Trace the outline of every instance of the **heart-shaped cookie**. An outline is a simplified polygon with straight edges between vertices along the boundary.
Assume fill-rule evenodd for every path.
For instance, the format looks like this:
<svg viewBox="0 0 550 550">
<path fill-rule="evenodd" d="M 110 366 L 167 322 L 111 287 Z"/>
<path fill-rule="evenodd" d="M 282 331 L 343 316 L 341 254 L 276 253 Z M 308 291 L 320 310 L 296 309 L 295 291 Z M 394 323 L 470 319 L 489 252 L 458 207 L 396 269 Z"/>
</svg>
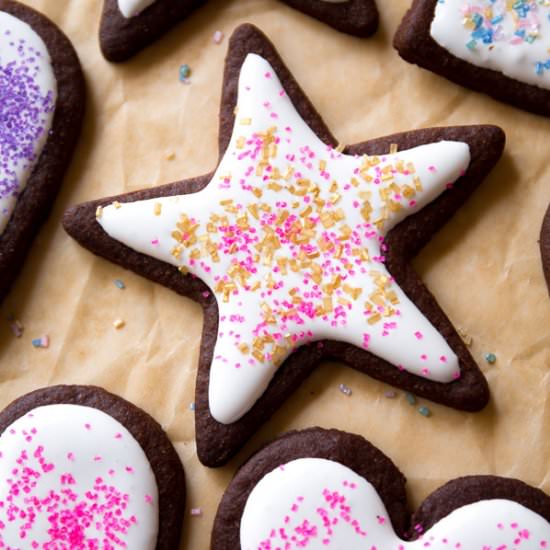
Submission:
<svg viewBox="0 0 550 550">
<path fill-rule="evenodd" d="M 91 549 L 174 550 L 179 542 L 185 499 L 185 484 L 183 468 L 174 449 L 159 425 L 147 414 L 128 402 L 99 388 L 90 386 L 55 386 L 33 392 L 18 399 L 0 413 L 0 548 L 24 548 Z"/>
<path fill-rule="evenodd" d="M 77 140 L 84 111 L 84 83 L 78 59 L 70 42 L 54 24 L 34 10 L 12 0 L 0 0 L 0 279 L 0 301 L 4 297 L 17 274 L 39 228 L 47 216 L 60 186 Z"/>
<path fill-rule="evenodd" d="M 394 45 L 402 58 L 443 76 L 452 81 L 534 113 L 550 116 L 550 4 L 544 1 L 524 0 L 509 2 L 502 0 L 415 0 L 400 25 L 394 39 Z"/>
<path fill-rule="evenodd" d="M 339 431 L 314 428 L 288 434 L 268 445 L 242 466 L 226 491 L 219 507 L 212 534 L 211 550 L 265 550 L 306 548 L 310 550 L 344 549 L 349 550 L 444 550 L 451 549 L 474 550 L 543 550 L 550 547 L 550 496 L 519 481 L 493 476 L 470 476 L 451 481 L 430 495 L 412 518 L 408 515 L 404 477 L 386 456 L 361 437 Z"/>
<path fill-rule="evenodd" d="M 105 0 L 100 26 L 100 44 L 103 54 L 109 61 L 120 62 L 129 58 L 153 42 L 175 25 L 187 17 L 197 8 L 206 3 L 206 0 Z M 369 36 L 376 31 L 378 24 L 378 13 L 374 0 L 281 0 L 290 6 L 325 23 L 342 32 L 361 37 Z"/>
</svg>

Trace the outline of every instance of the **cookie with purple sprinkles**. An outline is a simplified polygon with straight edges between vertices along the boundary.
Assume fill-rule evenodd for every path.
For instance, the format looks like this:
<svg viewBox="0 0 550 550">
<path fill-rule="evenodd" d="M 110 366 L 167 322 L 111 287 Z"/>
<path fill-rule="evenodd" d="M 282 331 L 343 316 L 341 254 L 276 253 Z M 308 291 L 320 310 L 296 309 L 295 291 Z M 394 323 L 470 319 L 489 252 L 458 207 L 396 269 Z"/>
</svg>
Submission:
<svg viewBox="0 0 550 550">
<path fill-rule="evenodd" d="M 49 213 L 70 161 L 80 130 L 84 112 L 85 91 L 83 77 L 77 55 L 67 37 L 48 19 L 34 10 L 12 0 L 0 0 L 0 301 L 4 298 L 21 267 L 37 232 Z"/>
<path fill-rule="evenodd" d="M 105 59 L 114 62 L 125 61 L 156 40 L 178 23 L 186 18 L 197 8 L 206 3 L 206 0 L 105 0 L 100 26 L 100 45 Z M 331 26 L 338 31 L 360 37 L 368 37 L 376 31 L 378 24 L 378 13 L 374 0 L 280 0 L 292 7 Z"/>
<path fill-rule="evenodd" d="M 63 220 L 67 232 L 91 251 L 200 302 L 206 308 L 197 380 L 195 420 L 198 456 L 205 465 L 218 466 L 227 461 L 325 358 L 337 359 L 366 374 L 413 393 L 462 410 L 477 411 L 486 406 L 489 396 L 486 380 L 445 314 L 410 266 L 410 260 L 467 199 L 501 157 L 505 134 L 495 126 L 469 126 L 416 130 L 347 146 L 338 144 L 268 39 L 253 25 L 241 25 L 231 37 L 225 67 L 219 134 L 220 162 L 213 173 L 156 188 L 85 203 L 68 210 Z"/>
<path fill-rule="evenodd" d="M 501 0 L 414 0 L 412 6 L 403 19 L 394 38 L 394 46 L 404 60 L 427 69 L 461 85 L 489 95 L 496 99 L 537 114 L 550 116 L 550 3 L 533 0 L 519 0 L 512 2 Z"/>
<path fill-rule="evenodd" d="M 129 402 L 98 387 L 60 385 L 37 390 L 18 398 L 0 413 L 0 546 L 4 548 L 47 549 L 174 550 L 179 544 L 185 505 L 185 478 L 181 461 L 160 425 L 149 415 Z"/>
<path fill-rule="evenodd" d="M 462 477 L 449 482 L 428 496 L 414 515 L 409 514 L 405 487 L 406 479 L 388 457 L 360 436 L 340 431 L 312 428 L 307 430 L 288 433 L 269 444 L 249 459 L 239 470 L 223 496 L 216 516 L 211 539 L 211 550 L 262 549 L 361 550 L 365 549 L 436 550 L 461 549 L 465 550 L 502 549 L 542 550 L 550 547 L 550 497 L 542 491 L 517 480 L 489 475 Z"/>
</svg>

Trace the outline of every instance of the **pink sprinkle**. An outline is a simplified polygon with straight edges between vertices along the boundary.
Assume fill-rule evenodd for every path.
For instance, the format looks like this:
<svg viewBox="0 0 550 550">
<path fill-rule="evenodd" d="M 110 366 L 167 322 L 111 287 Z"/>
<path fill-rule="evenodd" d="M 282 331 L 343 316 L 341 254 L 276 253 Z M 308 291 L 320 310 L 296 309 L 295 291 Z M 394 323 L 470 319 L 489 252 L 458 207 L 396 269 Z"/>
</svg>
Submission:
<svg viewBox="0 0 550 550">
<path fill-rule="evenodd" d="M 214 32 L 213 37 L 213 41 L 215 44 L 219 44 L 223 41 L 224 35 L 224 34 L 222 31 L 218 30 Z"/>
<path fill-rule="evenodd" d="M 200 508 L 192 508 L 190 511 L 190 515 L 196 517 L 202 516 L 202 509 Z"/>
<path fill-rule="evenodd" d="M 423 335 L 420 331 L 416 331 L 414 334 L 417 339 L 419 340 L 423 339 Z"/>
</svg>

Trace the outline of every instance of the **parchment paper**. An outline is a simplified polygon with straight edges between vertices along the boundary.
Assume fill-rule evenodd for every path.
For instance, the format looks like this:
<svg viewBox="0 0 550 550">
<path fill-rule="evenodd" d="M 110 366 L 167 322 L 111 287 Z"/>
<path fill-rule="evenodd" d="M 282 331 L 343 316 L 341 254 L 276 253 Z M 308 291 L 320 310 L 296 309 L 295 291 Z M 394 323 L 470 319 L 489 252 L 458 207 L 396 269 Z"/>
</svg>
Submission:
<svg viewBox="0 0 550 550">
<path fill-rule="evenodd" d="M 184 462 L 189 490 L 182 549 L 206 549 L 218 501 L 238 465 L 262 443 L 289 429 L 318 425 L 360 433 L 388 454 L 408 478 L 411 506 L 416 507 L 434 488 L 462 474 L 487 473 L 516 477 L 550 492 L 549 455 L 550 391 L 550 301 L 543 281 L 537 240 L 543 213 L 550 199 L 549 120 L 498 103 L 403 62 L 391 47 L 391 38 L 409 0 L 380 1 L 381 25 L 376 37 L 364 40 L 344 36 L 274 0 L 214 0 L 145 52 L 124 65 L 108 65 L 100 55 L 97 37 L 101 0 L 25 0 L 51 17 L 73 40 L 87 75 L 89 98 L 85 127 L 75 158 L 52 215 L 36 241 L 19 280 L 1 308 L 4 317 L 12 312 L 26 326 L 22 338 L 13 337 L 7 321 L 0 322 L 0 408 L 23 393 L 45 385 L 64 383 L 97 384 L 136 403 L 162 423 Z M 395 400 L 384 397 L 386 386 L 340 365 L 327 364 L 320 367 L 228 466 L 214 471 L 200 466 L 195 453 L 193 412 L 188 407 L 193 400 L 202 318 L 198 305 L 90 254 L 65 235 L 59 221 L 65 208 L 77 202 L 160 184 L 210 171 L 217 160 L 217 118 L 227 37 L 237 24 L 250 20 L 267 33 L 336 136 L 343 144 L 414 128 L 439 125 L 493 123 L 504 127 L 508 138 L 505 156 L 473 198 L 418 257 L 416 267 L 455 325 L 473 338 L 472 352 L 488 378 L 492 394 L 491 404 L 480 414 L 461 413 L 423 400 L 434 415 L 426 419 L 408 404 L 402 391 Z M 190 86 L 178 82 L 178 68 L 185 62 L 193 69 Z M 47 333 L 52 340 L 49 349 L 34 349 L 30 340 Z M 212 35 L 218 29 L 227 35 L 221 45 L 213 44 Z M 485 352 L 494 352 L 498 360 L 492 367 L 483 359 Z M 337 390 L 342 382 L 354 392 L 349 398 Z M 114 330 L 114 319 L 126 320 L 124 329 Z M 202 517 L 190 517 L 190 508 L 202 508 Z M 120 291 L 112 282 L 120 277 L 127 287 Z"/>
</svg>

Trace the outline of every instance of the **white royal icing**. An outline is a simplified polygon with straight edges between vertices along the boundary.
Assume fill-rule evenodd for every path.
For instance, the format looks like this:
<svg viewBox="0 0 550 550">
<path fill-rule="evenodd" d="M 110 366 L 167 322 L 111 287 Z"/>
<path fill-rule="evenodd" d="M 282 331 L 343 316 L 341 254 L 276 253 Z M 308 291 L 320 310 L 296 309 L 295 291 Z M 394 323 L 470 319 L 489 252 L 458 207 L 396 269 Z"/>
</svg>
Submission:
<svg viewBox="0 0 550 550">
<path fill-rule="evenodd" d="M 550 1 L 546 0 L 465 0 L 440 0 L 436 6 L 434 19 L 431 25 L 431 36 L 444 48 L 457 57 L 477 66 L 498 71 L 511 78 L 550 90 Z"/>
<path fill-rule="evenodd" d="M 6 12 L 0 11 L 0 235 L 2 234 L 12 214 L 19 196 L 25 187 L 45 144 L 52 124 L 57 90 L 57 86 L 47 47 L 38 34 L 27 24 Z"/>
<path fill-rule="evenodd" d="M 143 253 L 176 266 L 183 266 L 207 284 L 217 298 L 220 321 L 210 374 L 209 401 L 211 414 L 221 423 L 232 423 L 246 413 L 263 393 L 280 364 L 296 347 L 308 342 L 325 339 L 345 341 L 365 349 L 414 374 L 445 383 L 459 377 L 458 360 L 443 338 L 392 280 L 383 263 L 383 236 L 396 224 L 431 201 L 466 170 L 470 160 L 469 145 L 457 142 L 440 142 L 381 157 L 346 156 L 323 144 L 298 114 L 269 63 L 257 55 L 249 53 L 243 65 L 239 82 L 238 114 L 229 146 L 208 187 L 196 194 L 109 205 L 100 214 L 97 220 L 110 236 Z"/>
<path fill-rule="evenodd" d="M 315 458 L 303 458 L 288 463 L 274 470 L 261 479 L 248 497 L 240 524 L 240 545 L 242 550 L 271 550 L 280 549 L 337 550 L 447 550 L 451 549 L 472 550 L 543 550 L 550 547 L 550 524 L 543 517 L 515 502 L 501 499 L 484 500 L 457 509 L 423 533 L 421 526 L 414 526 L 420 537 L 412 542 L 403 541 L 395 533 L 386 509 L 376 490 L 370 483 L 350 469 L 337 462 Z"/>
<path fill-rule="evenodd" d="M 118 6 L 120 11 L 126 19 L 137 15 L 143 11 L 146 8 L 153 4 L 157 0 L 118 0 Z"/>
<path fill-rule="evenodd" d="M 154 550 L 157 544 L 158 526 L 158 492 L 155 477 L 144 451 L 126 428 L 111 416 L 95 408 L 68 404 L 58 404 L 38 407 L 18 419 L 0 435 L 0 548 L 111 549 Z"/>
</svg>

